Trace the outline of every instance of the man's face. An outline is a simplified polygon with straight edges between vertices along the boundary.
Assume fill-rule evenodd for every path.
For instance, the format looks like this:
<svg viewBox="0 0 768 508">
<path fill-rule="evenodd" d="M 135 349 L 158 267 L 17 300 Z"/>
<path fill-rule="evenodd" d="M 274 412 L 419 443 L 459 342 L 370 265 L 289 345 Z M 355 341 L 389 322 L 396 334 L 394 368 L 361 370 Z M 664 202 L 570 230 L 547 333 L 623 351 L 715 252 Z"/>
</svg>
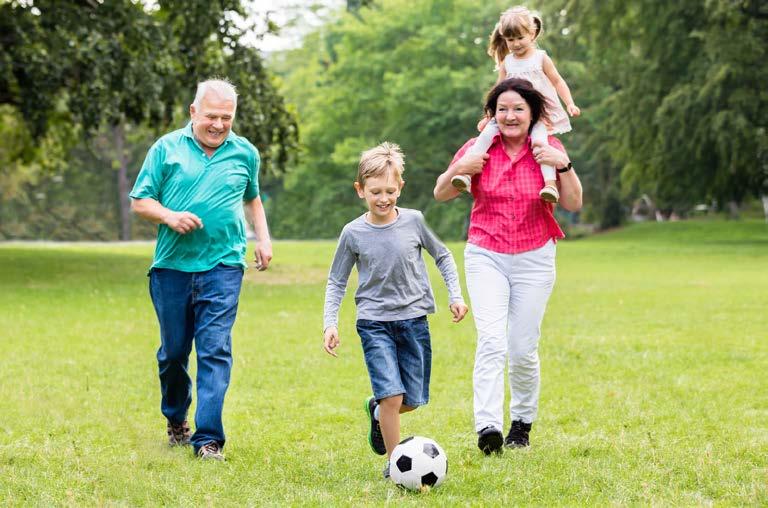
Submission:
<svg viewBox="0 0 768 508">
<path fill-rule="evenodd" d="M 203 96 L 198 108 L 192 103 L 190 110 L 193 132 L 198 142 L 205 148 L 214 150 L 222 144 L 230 132 L 235 113 L 235 103 L 231 100 L 222 98 L 214 92 L 209 92 Z"/>
</svg>

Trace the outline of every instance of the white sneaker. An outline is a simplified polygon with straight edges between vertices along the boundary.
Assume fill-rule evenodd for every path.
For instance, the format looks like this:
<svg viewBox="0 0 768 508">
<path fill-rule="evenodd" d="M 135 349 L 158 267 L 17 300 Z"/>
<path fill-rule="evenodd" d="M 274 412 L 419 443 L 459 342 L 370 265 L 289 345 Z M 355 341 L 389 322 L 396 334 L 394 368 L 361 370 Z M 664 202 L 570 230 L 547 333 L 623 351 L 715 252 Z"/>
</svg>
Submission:
<svg viewBox="0 0 768 508">
<path fill-rule="evenodd" d="M 461 192 L 465 192 L 469 193 L 471 190 L 471 178 L 467 175 L 462 174 L 460 175 L 456 175 L 452 177 L 451 182 L 454 188 Z"/>
<path fill-rule="evenodd" d="M 539 194 L 542 200 L 551 203 L 557 203 L 559 200 L 559 193 L 556 187 L 548 185 L 541 189 Z"/>
</svg>

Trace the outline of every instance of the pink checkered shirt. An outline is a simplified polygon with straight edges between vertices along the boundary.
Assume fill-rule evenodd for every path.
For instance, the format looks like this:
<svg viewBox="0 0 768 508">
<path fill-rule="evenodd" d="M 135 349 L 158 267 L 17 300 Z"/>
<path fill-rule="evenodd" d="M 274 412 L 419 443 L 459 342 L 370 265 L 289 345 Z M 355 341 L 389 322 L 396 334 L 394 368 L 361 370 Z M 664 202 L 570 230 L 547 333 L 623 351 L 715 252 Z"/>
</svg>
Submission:
<svg viewBox="0 0 768 508">
<path fill-rule="evenodd" d="M 471 212 L 467 242 L 498 253 L 513 254 L 541 248 L 548 241 L 563 238 L 564 234 L 553 215 L 554 205 L 544 202 L 538 195 L 544 183 L 539 165 L 535 162 L 530 147 L 530 140 L 513 161 L 503 149 L 499 133 L 488 151 L 490 158 L 486 161 L 482 173 L 473 176 L 471 188 L 474 200 Z M 452 164 L 463 156 L 466 150 L 476 142 L 473 137 L 454 156 Z M 551 146 L 565 151 L 559 140 L 551 136 L 547 140 Z"/>
</svg>

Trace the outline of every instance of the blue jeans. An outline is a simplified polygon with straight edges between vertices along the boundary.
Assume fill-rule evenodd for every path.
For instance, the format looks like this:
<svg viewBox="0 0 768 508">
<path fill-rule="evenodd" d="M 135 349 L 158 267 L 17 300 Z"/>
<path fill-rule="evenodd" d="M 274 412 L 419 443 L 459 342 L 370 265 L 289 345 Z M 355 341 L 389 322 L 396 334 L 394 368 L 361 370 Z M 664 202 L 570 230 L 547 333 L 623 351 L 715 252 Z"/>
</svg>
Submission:
<svg viewBox="0 0 768 508">
<path fill-rule="evenodd" d="M 150 293 L 160 325 L 161 345 L 157 352 L 162 399 L 161 408 L 163 415 L 174 424 L 185 420 L 192 398 L 192 383 L 187 370 L 189 357 L 194 339 L 197 355 L 197 407 L 195 417 L 195 432 L 191 438 L 195 451 L 212 440 L 224 446 L 225 438 L 222 421 L 223 402 L 229 382 L 232 362 L 231 349 L 231 330 L 235 320 L 243 274 L 242 268 L 220 265 L 206 272 L 183 272 L 159 267 L 150 271 Z"/>
<path fill-rule="evenodd" d="M 377 321 L 361 319 L 357 320 L 357 330 L 361 340 L 366 364 L 369 374 L 374 396 L 377 400 L 403 394 L 403 405 L 414 407 L 426 404 L 429 399 L 429 388 L 431 369 L 431 342 L 428 322 L 426 316 L 416 318 L 394 321 Z"/>
</svg>

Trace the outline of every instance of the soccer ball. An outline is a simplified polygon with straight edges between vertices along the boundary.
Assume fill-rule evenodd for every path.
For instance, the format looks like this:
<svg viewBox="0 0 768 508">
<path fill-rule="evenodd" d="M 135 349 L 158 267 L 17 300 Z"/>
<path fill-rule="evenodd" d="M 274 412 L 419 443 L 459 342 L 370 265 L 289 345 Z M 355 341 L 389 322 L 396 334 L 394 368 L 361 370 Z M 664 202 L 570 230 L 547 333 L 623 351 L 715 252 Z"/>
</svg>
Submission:
<svg viewBox="0 0 768 508">
<path fill-rule="evenodd" d="M 447 471 L 447 457 L 443 449 L 433 440 L 425 437 L 413 436 L 402 440 L 393 451 L 390 460 L 390 475 L 395 484 L 410 490 L 420 490 L 426 487 L 437 487 L 444 481 Z"/>
</svg>

